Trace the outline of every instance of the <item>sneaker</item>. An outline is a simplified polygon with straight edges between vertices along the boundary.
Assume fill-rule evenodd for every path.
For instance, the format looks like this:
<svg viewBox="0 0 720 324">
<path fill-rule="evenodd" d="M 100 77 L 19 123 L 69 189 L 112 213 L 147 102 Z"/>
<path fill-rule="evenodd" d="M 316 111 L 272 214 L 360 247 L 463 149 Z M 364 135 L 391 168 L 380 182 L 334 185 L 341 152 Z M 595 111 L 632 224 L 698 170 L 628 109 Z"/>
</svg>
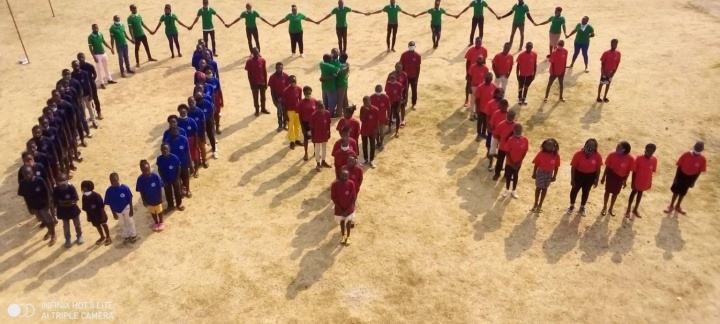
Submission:
<svg viewBox="0 0 720 324">
<path fill-rule="evenodd" d="M 304 58 L 304 54 L 300 54 L 300 57 L 303 58 Z"/>
<path fill-rule="evenodd" d="M 494 167 L 492 166 L 488 166 L 490 167 L 487 167 L 488 172 L 493 172 L 494 171 Z"/>
<path fill-rule="evenodd" d="M 134 237 L 130 237 L 129 240 L 130 243 L 135 243 L 139 238 L 136 236 L 132 236 Z"/>
<path fill-rule="evenodd" d="M 584 206 L 581 206 L 578 212 L 580 215 L 584 217 L 585 215 L 586 217 L 586 211 Z"/>
<path fill-rule="evenodd" d="M 154 232 L 158 232 L 159 225 L 160 224 L 156 223 L 154 225 L 153 223 L 152 229 Z"/>
<path fill-rule="evenodd" d="M 218 152 L 216 151 L 215 150 L 212 154 L 212 156 L 214 159 L 218 159 Z"/>
<path fill-rule="evenodd" d="M 669 214 L 673 212 L 674 211 L 674 207 L 671 205 L 667 207 L 664 211 L 664 213 Z"/>
<path fill-rule="evenodd" d="M 296 140 L 295 143 L 297 146 L 302 146 L 303 144 L 304 143 L 298 140 Z"/>
<path fill-rule="evenodd" d="M 83 236 L 79 236 L 76 241 L 77 244 L 80 245 L 84 244 L 85 240 L 84 240 Z"/>
<path fill-rule="evenodd" d="M 517 191 L 513 190 L 511 193 L 512 198 L 517 199 L 519 198 L 519 193 L 518 195 Z"/>
<path fill-rule="evenodd" d="M 567 212 L 568 214 L 573 212 L 575 207 L 573 206 L 575 205 L 570 205 L 567 210 Z"/>
<path fill-rule="evenodd" d="M 158 224 L 158 232 L 163 231 L 165 228 L 164 223 L 160 222 L 162 223 Z"/>
<path fill-rule="evenodd" d="M 66 239 L 64 246 L 66 248 L 70 248 L 72 245 L 72 241 L 68 239 Z"/>
<path fill-rule="evenodd" d="M 481 142 L 482 138 L 482 137 L 481 135 L 477 135 L 475 141 L 477 142 Z"/>
<path fill-rule="evenodd" d="M 505 189 L 502 194 L 502 196 L 503 198 L 508 197 L 511 193 L 511 191 L 507 189 Z"/>
<path fill-rule="evenodd" d="M 360 162 L 361 165 L 365 165 L 369 162 L 368 161 L 364 159 Z"/>
<path fill-rule="evenodd" d="M 295 53 L 292 53 L 291 56 L 291 58 L 294 58 L 295 57 Z"/>
<path fill-rule="evenodd" d="M 372 169 L 376 168 L 376 163 L 374 161 L 370 161 L 370 164 L 371 168 L 374 168 Z"/>
</svg>

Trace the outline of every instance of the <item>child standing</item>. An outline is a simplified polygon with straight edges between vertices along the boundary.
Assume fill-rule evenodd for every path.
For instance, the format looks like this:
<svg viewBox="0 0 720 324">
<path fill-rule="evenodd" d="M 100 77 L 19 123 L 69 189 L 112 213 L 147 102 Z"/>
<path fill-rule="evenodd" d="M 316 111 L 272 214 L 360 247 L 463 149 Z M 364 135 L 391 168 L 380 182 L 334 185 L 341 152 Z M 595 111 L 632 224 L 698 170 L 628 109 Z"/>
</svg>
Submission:
<svg viewBox="0 0 720 324">
<path fill-rule="evenodd" d="M 349 239 L 352 221 L 354 217 L 354 211 L 357 194 L 355 183 L 349 179 L 349 173 L 346 169 L 338 173 L 339 174 L 337 179 L 331 184 L 331 199 L 334 204 L 335 214 L 335 218 L 340 224 L 342 236 L 341 244 L 349 245 Z"/>
<path fill-rule="evenodd" d="M 111 185 L 106 190 L 104 200 L 104 204 L 110 207 L 110 208 L 115 220 L 122 219 L 122 223 L 124 243 L 134 243 L 138 239 L 135 226 L 134 217 L 134 212 L 132 199 L 133 195 L 130 189 L 127 185 L 120 183 L 119 175 L 114 172 L 110 174 L 109 178 Z"/>
<path fill-rule="evenodd" d="M 656 150 L 656 146 L 652 143 L 646 145 L 644 154 L 636 158 L 632 170 L 633 173 L 631 183 L 632 190 L 630 195 L 627 209 L 625 215 L 626 218 L 631 218 L 631 207 L 634 200 L 635 200 L 635 205 L 632 211 L 632 217 L 642 218 L 638 212 L 638 208 L 644 192 L 651 188 L 653 175 L 656 171 L 657 167 L 657 159 L 653 156 Z M 637 200 L 634 199 L 637 195 Z"/>
<path fill-rule="evenodd" d="M 312 118 L 312 116 L 316 110 L 317 101 L 312 97 L 312 88 L 308 86 L 304 86 L 303 91 L 304 98 L 299 102 L 298 107 L 300 118 L 300 123 L 303 136 L 304 155 L 303 160 L 308 161 L 309 160 L 308 151 L 308 144 L 311 139 L 311 130 L 310 125 Z"/>
<path fill-rule="evenodd" d="M 550 184 L 556 181 L 556 177 L 559 169 L 560 164 L 559 145 L 553 137 L 545 140 L 541 146 L 541 151 L 537 153 L 537 154 L 533 161 L 534 167 L 532 177 L 535 181 L 536 185 L 534 206 L 530 211 L 538 214 L 542 212 L 542 206 Z"/>
<path fill-rule="evenodd" d="M 372 168 L 376 168 L 375 159 L 376 142 L 379 125 L 379 111 L 377 107 L 372 106 L 370 97 L 366 95 L 363 99 L 363 105 L 360 110 L 360 119 L 362 123 L 360 131 L 362 137 L 363 159 L 362 165 L 369 163 Z M 369 146 L 369 157 L 368 154 L 368 144 Z"/>
<path fill-rule="evenodd" d="M 154 221 L 153 230 L 157 232 L 164 230 L 162 200 L 162 189 L 164 185 L 160 176 L 152 172 L 149 162 L 146 160 L 141 160 L 140 163 L 141 175 L 138 177 L 136 185 L 136 191 L 140 192 L 143 204 L 151 215 Z"/>
<path fill-rule="evenodd" d="M 503 197 L 510 195 L 515 199 L 519 198 L 516 188 L 518 180 L 520 168 L 529 148 L 529 143 L 526 137 L 522 135 L 522 125 L 515 123 L 513 127 L 513 135 L 506 140 L 507 162 L 505 168 L 506 191 L 503 193 Z M 512 191 L 509 189 L 512 181 Z"/>
<path fill-rule="evenodd" d="M 31 213 L 40 219 L 44 225 L 48 230 L 43 239 L 44 240 L 50 239 L 49 246 L 53 246 L 56 241 L 55 230 L 55 220 L 50 211 L 51 205 L 51 192 L 48 185 L 41 177 L 34 174 L 32 167 L 27 165 L 22 167 L 21 172 L 23 179 L 19 185 L 18 194 L 24 198 Z"/>
<path fill-rule="evenodd" d="M 180 159 L 177 155 L 170 153 L 170 147 L 166 142 L 161 145 L 161 155 L 157 157 L 156 162 L 158 167 L 158 171 L 164 184 L 164 189 L 166 200 L 168 204 L 167 210 L 170 211 L 175 209 L 175 203 L 177 203 L 177 209 L 182 211 L 186 208 L 182 204 L 182 199 L 183 197 L 181 189 L 180 173 L 182 168 Z"/>
<path fill-rule="evenodd" d="M 82 231 L 79 216 L 81 211 L 77 204 L 79 198 L 75 187 L 68 182 L 67 175 L 61 172 L 58 176 L 58 181 L 57 185 L 53 190 L 53 203 L 56 207 L 57 213 L 57 217 L 63 221 L 63 228 L 65 240 L 65 247 L 69 249 L 72 245 L 70 226 L 70 220 L 73 224 L 75 229 L 77 239 L 76 242 L 79 245 L 84 243 L 84 239 L 82 235 Z"/>
<path fill-rule="evenodd" d="M 622 141 L 617 145 L 616 150 L 608 155 L 605 162 L 605 170 L 602 176 L 601 184 L 605 184 L 604 204 L 601 213 L 604 217 L 608 211 L 607 206 L 608 200 L 610 200 L 609 212 L 611 216 L 615 216 L 613 209 L 615 203 L 618 195 L 622 189 L 626 187 L 626 181 L 634 163 L 634 159 L 630 154 L 631 147 L 628 142 Z"/>
<path fill-rule="evenodd" d="M 397 81 L 395 74 L 391 74 L 388 76 L 388 80 L 385 87 L 386 92 L 389 98 L 390 104 L 390 113 L 388 117 L 388 130 L 387 134 L 389 134 L 392 129 L 392 123 L 395 123 L 396 129 L 395 133 L 395 137 L 398 138 L 399 136 L 399 129 L 401 124 L 400 115 L 400 108 L 402 97 L 403 90 L 404 88 L 403 84 Z"/>
<path fill-rule="evenodd" d="M 358 120 L 353 118 L 354 113 L 356 109 L 355 105 L 347 107 L 343 110 L 343 118 L 340 119 L 337 124 L 336 128 L 337 132 L 347 126 L 349 129 L 349 136 L 357 142 L 359 142 L 360 133 L 361 125 Z"/>
<path fill-rule="evenodd" d="M 106 246 L 112 244 L 112 240 L 110 236 L 109 229 L 107 224 L 108 218 L 105 210 L 102 196 L 98 193 L 94 191 L 94 182 L 87 180 L 81 182 L 81 189 L 83 193 L 82 202 L 82 210 L 86 212 L 87 216 L 87 221 L 91 223 L 97 230 L 100 235 L 100 239 L 96 241 L 95 245 L 100 245 L 104 243 Z"/>
<path fill-rule="evenodd" d="M 377 150 L 381 151 L 383 147 L 383 143 L 386 132 L 385 130 L 385 126 L 388 122 L 389 119 L 388 114 L 390 106 L 390 99 L 388 95 L 384 93 L 382 85 L 376 85 L 374 94 L 370 98 L 372 106 L 377 107 L 378 113 L 379 125 L 377 135 Z"/>
<path fill-rule="evenodd" d="M 326 157 L 327 143 L 330 138 L 330 131 L 331 117 L 330 113 L 326 110 L 322 101 L 317 102 L 316 110 L 311 117 L 310 126 L 310 132 L 312 137 L 312 141 L 314 145 L 314 153 L 317 165 L 316 166 L 317 173 L 321 171 L 321 167 L 329 168 L 331 166 L 325 161 Z"/>
<path fill-rule="evenodd" d="M 358 147 L 356 142 L 351 138 L 349 136 L 349 128 L 347 126 L 340 130 L 341 138 L 335 143 L 331 152 L 331 153 L 335 160 L 334 161 L 336 176 L 338 178 L 341 168 L 347 164 L 348 158 L 352 155 L 356 155 L 358 151 Z"/>
<path fill-rule="evenodd" d="M 571 182 L 570 205 L 567 211 L 569 214 L 574 210 L 576 199 L 578 194 L 582 189 L 581 204 L 578 212 L 581 216 L 585 216 L 586 212 L 585 207 L 589 197 L 590 190 L 597 187 L 600 176 L 600 170 L 603 164 L 602 157 L 597 150 L 598 144 L 594 138 L 590 138 L 586 142 L 583 148 L 575 153 L 571 161 Z"/>
<path fill-rule="evenodd" d="M 671 188 L 673 194 L 671 204 L 663 211 L 668 214 L 675 211 L 683 216 L 687 213 L 681 208 L 681 204 L 689 189 L 693 187 L 700 174 L 706 171 L 706 158 L 701 154 L 704 150 L 704 142 L 697 141 L 692 151 L 684 153 L 679 159 L 676 164 L 678 168 Z"/>
</svg>

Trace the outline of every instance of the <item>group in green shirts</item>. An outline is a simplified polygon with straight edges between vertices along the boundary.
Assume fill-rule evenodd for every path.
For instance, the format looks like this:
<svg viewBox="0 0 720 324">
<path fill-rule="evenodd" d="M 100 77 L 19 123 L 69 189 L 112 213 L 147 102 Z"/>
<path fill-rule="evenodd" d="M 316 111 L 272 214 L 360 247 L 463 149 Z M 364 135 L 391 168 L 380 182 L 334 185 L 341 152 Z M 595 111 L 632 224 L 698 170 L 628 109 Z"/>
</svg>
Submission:
<svg viewBox="0 0 720 324">
<path fill-rule="evenodd" d="M 113 25 L 108 29 L 111 37 L 110 45 L 112 51 L 116 46 L 117 50 L 119 64 L 122 77 L 126 77 L 125 72 L 132 74 L 136 73 L 130 67 L 128 52 L 128 41 L 134 44 L 136 42 L 127 33 L 124 25 L 120 21 L 120 17 L 116 15 L 113 18 Z"/>
<path fill-rule="evenodd" d="M 539 26 L 544 25 L 550 23 L 549 36 L 549 54 L 545 57 L 549 58 L 551 53 L 557 46 L 560 39 L 561 30 L 567 38 L 565 23 L 565 18 L 561 16 L 562 11 L 562 7 L 556 7 L 554 15 L 549 17 L 548 20 L 538 24 L 536 22 L 535 26 Z"/>
<path fill-rule="evenodd" d="M 178 35 L 178 30 L 176 24 L 176 22 L 190 31 L 190 28 L 181 22 L 178 18 L 172 11 L 170 4 L 166 4 L 164 10 L 164 14 L 160 18 L 155 30 L 150 32 L 152 36 L 156 33 L 160 26 L 164 23 L 165 25 L 165 33 L 168 40 L 172 58 L 176 57 L 174 53 L 173 42 L 177 48 L 178 56 L 182 57 L 180 50 L 179 40 Z"/>
<path fill-rule="evenodd" d="M 228 28 L 243 19 L 245 19 L 246 33 L 249 50 L 252 52 L 253 47 L 252 44 L 252 39 L 254 38 L 257 50 L 260 51 L 261 47 L 260 47 L 258 30 L 256 21 L 258 18 L 267 24 L 272 26 L 272 24 L 260 16 L 258 12 L 253 10 L 251 4 L 247 3 L 246 6 L 246 11 L 243 11 L 238 18 L 236 18 L 232 23 L 224 25 Z"/>
<path fill-rule="evenodd" d="M 566 38 L 570 38 L 571 36 L 576 35 L 574 43 L 574 51 L 572 60 L 569 68 L 572 68 L 579 53 L 582 52 L 583 57 L 585 65 L 585 72 L 588 73 L 588 51 L 590 43 L 590 38 L 594 37 L 595 35 L 593 27 L 589 23 L 589 17 L 585 16 L 581 19 L 581 23 L 578 23 L 575 28 L 571 33 L 566 35 Z"/>
<path fill-rule="evenodd" d="M 514 5 L 508 13 L 502 16 L 498 17 L 498 20 L 508 17 L 513 14 L 513 20 L 511 34 L 509 43 L 512 45 L 515 33 L 518 29 L 520 33 L 520 45 L 518 51 L 522 51 L 524 42 L 524 34 L 525 18 L 529 19 L 535 26 L 536 24 L 532 17 L 531 17 L 529 8 L 527 4 L 522 0 L 518 0 L 518 3 Z"/>
<path fill-rule="evenodd" d="M 400 5 L 397 5 L 395 0 L 390 0 L 390 4 L 375 12 L 370 12 L 366 13 L 366 16 L 377 14 L 383 12 L 387 13 L 388 18 L 387 29 L 386 44 L 387 42 L 387 51 L 390 52 L 390 51 L 395 52 L 394 48 L 396 41 L 396 36 L 399 24 L 399 12 L 409 16 L 414 17 L 413 15 L 401 9 Z M 391 40 L 391 33 L 392 35 L 392 43 Z"/>
<path fill-rule="evenodd" d="M 191 25 L 189 29 L 192 29 L 201 17 L 202 18 L 203 40 L 206 45 L 208 44 L 208 36 L 212 43 L 212 51 L 214 56 L 218 56 L 216 49 L 215 33 L 213 21 L 213 16 L 217 16 L 218 19 L 224 24 L 226 24 L 222 18 L 213 8 L 209 7 L 209 0 L 203 0 L 203 7 L 198 10 L 197 15 L 195 19 Z"/>
<path fill-rule="evenodd" d="M 345 53 L 347 49 L 347 30 L 348 26 L 347 21 L 347 14 L 352 12 L 353 13 L 368 15 L 368 13 L 365 13 L 354 10 L 349 7 L 344 6 L 344 2 L 341 0 L 337 1 L 338 7 L 332 9 L 332 11 L 326 16 L 317 22 L 319 24 L 333 15 L 336 15 L 336 32 L 338 43 L 338 47 L 341 53 Z"/>
<path fill-rule="evenodd" d="M 435 49 L 438 48 L 441 34 L 441 30 L 442 16 L 447 15 L 452 17 L 459 18 L 459 13 L 458 15 L 454 15 L 447 13 L 444 9 L 440 7 L 440 0 L 436 0 L 434 3 L 434 7 L 423 12 L 413 15 L 414 18 L 421 16 L 425 14 L 429 14 L 431 18 L 431 22 L 430 25 L 432 33 L 433 48 Z"/>
<path fill-rule="evenodd" d="M 474 0 L 457 16 L 461 15 L 471 8 L 473 8 L 473 14 L 471 28 L 470 39 L 468 47 L 474 46 L 475 35 L 475 31 L 476 27 L 478 28 L 479 36 L 482 39 L 484 35 L 484 7 L 494 14 L 497 19 L 498 17 L 494 10 L 488 5 L 487 1 L 483 0 Z"/>
<path fill-rule="evenodd" d="M 141 42 L 145 49 L 149 62 L 158 61 L 152 57 L 149 47 L 145 30 L 150 31 L 150 30 L 144 23 L 141 15 L 137 13 L 137 8 L 134 4 L 130 6 L 131 15 L 127 18 L 127 22 L 130 34 L 135 41 L 135 49 L 136 67 L 140 67 L 139 56 L 139 51 Z"/>
</svg>

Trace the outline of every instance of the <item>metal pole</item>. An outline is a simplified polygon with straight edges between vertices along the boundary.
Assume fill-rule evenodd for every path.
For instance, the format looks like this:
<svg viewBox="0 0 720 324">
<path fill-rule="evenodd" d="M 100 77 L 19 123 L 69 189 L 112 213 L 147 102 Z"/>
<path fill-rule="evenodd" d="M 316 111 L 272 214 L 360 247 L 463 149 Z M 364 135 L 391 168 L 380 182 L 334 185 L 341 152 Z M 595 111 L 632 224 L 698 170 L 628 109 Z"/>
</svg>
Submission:
<svg viewBox="0 0 720 324">
<path fill-rule="evenodd" d="M 53 18 L 54 16 L 55 18 L 55 15 L 54 10 L 52 5 L 51 0 L 48 0 L 48 4 L 49 3 Z"/>
<path fill-rule="evenodd" d="M 6 3 L 11 16 L 17 33 L 23 49 L 28 64 L 30 62 L 27 53 L 25 46 L 18 28 L 13 14 L 9 3 L 9 0 L 6 0 Z"/>
</svg>

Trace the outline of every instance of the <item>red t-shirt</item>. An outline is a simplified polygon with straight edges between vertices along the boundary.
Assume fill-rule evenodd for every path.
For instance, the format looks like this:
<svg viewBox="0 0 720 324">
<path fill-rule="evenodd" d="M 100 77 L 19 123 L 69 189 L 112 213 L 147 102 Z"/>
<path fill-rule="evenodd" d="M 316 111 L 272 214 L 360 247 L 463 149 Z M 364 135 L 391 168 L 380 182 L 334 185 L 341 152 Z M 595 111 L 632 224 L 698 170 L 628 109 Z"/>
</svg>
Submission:
<svg viewBox="0 0 720 324">
<path fill-rule="evenodd" d="M 271 96 L 276 97 L 276 98 L 281 96 L 283 91 L 287 87 L 289 83 L 288 81 L 289 77 L 286 73 L 282 72 L 281 74 L 274 73 L 269 76 L 268 85 L 271 91 Z"/>
<path fill-rule="evenodd" d="M 481 82 L 477 87 L 475 94 L 476 100 L 477 98 L 476 112 L 485 112 L 485 108 L 487 105 L 493 98 L 494 91 L 496 90 L 496 86 L 491 82 L 488 84 Z"/>
<path fill-rule="evenodd" d="M 348 151 L 343 151 L 339 142 L 337 142 L 336 145 L 337 149 L 333 148 L 332 155 L 334 158 L 334 165 L 336 170 L 340 170 L 344 166 L 346 165 L 348 160 L 350 156 L 357 156 L 356 150 L 354 150 L 351 143 Z"/>
<path fill-rule="evenodd" d="M 536 156 L 532 162 L 541 170 L 547 172 L 553 172 L 557 168 L 559 168 L 561 162 L 559 154 L 549 153 L 550 152 L 545 152 L 541 150 Z"/>
<path fill-rule="evenodd" d="M 680 169 L 683 173 L 689 176 L 693 176 L 702 172 L 706 172 L 706 158 L 702 155 L 695 155 L 691 152 L 685 152 L 679 159 L 676 164 Z"/>
<path fill-rule="evenodd" d="M 311 135 L 313 143 L 323 143 L 327 142 L 330 138 L 330 128 L 331 120 L 329 111 L 322 109 L 324 110 L 316 110 L 312 115 L 310 122 Z"/>
<path fill-rule="evenodd" d="M 385 87 L 385 90 L 390 100 L 391 105 L 395 103 L 400 102 L 402 98 L 402 94 L 403 88 L 402 84 L 398 82 L 393 82 L 395 83 L 387 83 Z"/>
<path fill-rule="evenodd" d="M 474 46 L 468 49 L 464 56 L 466 60 L 466 61 L 470 62 L 471 66 L 477 63 L 477 59 L 480 55 L 487 59 L 487 50 L 483 47 L 482 46 L 478 48 Z"/>
<path fill-rule="evenodd" d="M 512 136 L 515 122 L 509 122 L 505 120 L 498 123 L 495 127 L 493 132 L 493 136 L 498 139 L 498 148 L 499 150 L 507 152 L 507 140 Z"/>
<path fill-rule="evenodd" d="M 312 98 L 308 99 L 302 99 L 298 105 L 298 109 L 302 122 L 310 122 L 313 114 L 316 110 L 316 105 L 317 101 Z"/>
<path fill-rule="evenodd" d="M 376 94 L 371 95 L 371 105 L 378 108 L 378 117 L 381 124 L 386 123 L 388 119 L 387 114 L 388 110 L 390 106 L 390 98 L 384 93 L 380 95 L 374 95 Z"/>
<path fill-rule="evenodd" d="M 599 152 L 595 152 L 588 158 L 583 150 L 578 150 L 574 155 L 572 159 L 570 165 L 578 171 L 584 173 L 593 173 L 597 172 L 601 168 L 603 164 L 602 157 Z"/>
<path fill-rule="evenodd" d="M 485 75 L 489 72 L 489 69 L 484 65 L 472 64 L 468 71 L 468 74 L 471 78 L 471 86 L 477 86 L 484 82 Z"/>
<path fill-rule="evenodd" d="M 646 158 L 645 154 L 636 158 L 633 167 L 632 172 L 633 170 L 632 187 L 633 189 L 639 191 L 646 191 L 651 188 L 653 175 L 656 171 L 657 167 L 657 161 L 655 157 Z"/>
<path fill-rule="evenodd" d="M 336 180 L 332 183 L 331 188 L 331 199 L 335 205 L 335 215 L 340 216 L 345 216 L 343 212 L 344 211 L 348 214 L 352 214 L 354 211 L 354 202 L 357 192 L 356 186 L 353 181 L 349 179 L 345 181 Z"/>
<path fill-rule="evenodd" d="M 498 138 L 500 137 L 494 135 L 494 131 L 499 123 L 500 123 L 507 120 L 507 112 L 500 111 L 499 108 L 493 112 L 490 116 L 491 116 L 488 124 L 488 131 L 493 133 L 494 137 Z M 493 99 L 486 107 L 486 111 L 492 109 L 493 101 L 495 101 L 495 99 Z"/>
<path fill-rule="evenodd" d="M 350 146 L 350 150 L 354 152 L 359 152 L 359 147 L 357 141 L 350 137 L 348 140 Z M 334 144 L 331 153 L 341 149 L 341 145 L 342 139 L 338 139 Z M 341 166 L 344 165 L 343 163 Z"/>
<path fill-rule="evenodd" d="M 602 75 L 606 75 L 609 74 L 617 69 L 620 63 L 621 59 L 621 54 L 618 50 L 613 51 L 609 50 L 604 52 L 600 59 L 602 63 L 601 72 Z"/>
<path fill-rule="evenodd" d="M 282 100 L 283 108 L 287 111 L 296 111 L 299 103 L 302 97 L 302 89 L 298 86 L 289 86 L 283 90 L 282 95 Z"/>
<path fill-rule="evenodd" d="M 517 64 L 518 64 L 517 68 L 520 76 L 531 76 L 535 75 L 537 62 L 537 54 L 534 52 L 530 52 L 524 51 L 518 55 L 517 60 Z"/>
<path fill-rule="evenodd" d="M 506 55 L 501 52 L 496 54 L 492 61 L 493 67 L 493 72 L 502 76 L 509 75 L 512 69 L 513 65 L 513 55 L 509 53 Z"/>
<path fill-rule="evenodd" d="M 370 107 L 361 107 L 360 112 L 360 120 L 362 124 L 361 126 L 360 133 L 363 136 L 371 136 L 376 134 L 379 122 L 379 111 L 377 107 L 371 105 Z"/>
<path fill-rule="evenodd" d="M 419 76 L 421 63 L 421 56 L 417 53 L 413 51 L 405 51 L 401 56 L 400 61 L 403 67 L 403 72 L 406 73 L 408 78 L 416 78 Z"/>
<path fill-rule="evenodd" d="M 246 62 L 245 66 L 245 70 L 248 71 L 248 76 L 249 80 L 252 85 L 265 85 L 267 81 L 266 63 L 264 59 L 260 57 L 253 57 Z"/>
<path fill-rule="evenodd" d="M 396 82 L 400 83 L 402 87 L 401 89 L 403 90 L 407 88 L 408 86 L 408 75 L 404 72 L 400 72 L 400 73 L 396 75 Z M 393 72 L 389 74 L 387 80 L 386 78 L 386 89 L 389 83 L 389 75 L 396 73 L 394 72 Z M 386 94 L 387 92 L 387 88 L 386 90 Z"/>
<path fill-rule="evenodd" d="M 566 49 L 558 47 L 552 52 L 550 56 L 549 61 L 551 65 L 550 70 L 551 75 L 556 76 L 564 76 L 566 71 L 568 52 Z"/>
<path fill-rule="evenodd" d="M 509 164 L 516 165 L 521 163 L 529 149 L 529 143 L 528 139 L 524 136 L 510 136 L 510 138 L 506 140 L 505 147 L 506 147 L 505 151 L 507 152 L 507 163 Z"/>
<path fill-rule="evenodd" d="M 622 178 L 628 176 L 634 164 L 634 158 L 629 154 L 622 155 L 615 152 L 613 152 L 607 155 L 605 162 L 606 167 L 609 168 L 616 174 Z"/>
<path fill-rule="evenodd" d="M 359 193 L 363 180 L 363 176 L 364 170 L 360 165 L 356 164 L 354 167 L 350 168 L 349 165 L 345 165 L 342 170 L 348 170 L 349 174 L 349 178 L 348 179 L 353 181 L 355 183 L 356 187 L 356 194 Z"/>
<path fill-rule="evenodd" d="M 336 131 L 340 131 L 343 127 L 348 126 L 350 130 L 349 133 L 349 137 L 356 140 L 357 141 L 360 135 L 360 130 L 361 126 L 359 121 L 356 119 L 352 118 L 352 117 L 348 119 L 343 117 L 343 118 L 339 119 L 339 120 L 336 126 Z"/>
</svg>

